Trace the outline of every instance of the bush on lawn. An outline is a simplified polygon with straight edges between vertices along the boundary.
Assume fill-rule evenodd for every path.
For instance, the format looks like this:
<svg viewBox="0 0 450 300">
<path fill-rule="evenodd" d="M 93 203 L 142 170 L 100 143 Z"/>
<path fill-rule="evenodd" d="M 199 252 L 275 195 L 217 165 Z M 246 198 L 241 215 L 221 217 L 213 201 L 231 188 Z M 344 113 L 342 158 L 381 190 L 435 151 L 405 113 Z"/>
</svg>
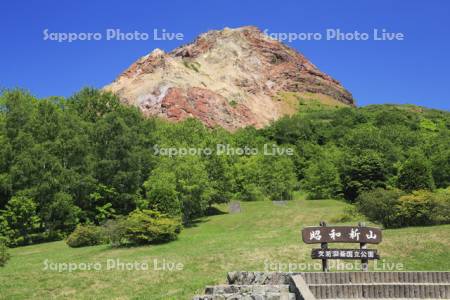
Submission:
<svg viewBox="0 0 450 300">
<path fill-rule="evenodd" d="M 448 189 L 438 189 L 435 194 L 437 208 L 436 209 L 436 214 L 434 217 L 435 222 L 438 224 L 449 224 L 450 222 L 450 187 L 446 188 Z"/>
<path fill-rule="evenodd" d="M 382 188 L 375 188 L 377 189 L 363 192 L 357 199 L 358 210 L 367 217 L 370 221 L 380 223 L 386 228 L 395 227 L 400 227 L 403 225 L 398 223 L 398 199 L 406 193 L 400 190 L 386 190 Z"/>
<path fill-rule="evenodd" d="M 410 195 L 406 195 L 399 198 L 398 211 L 397 215 L 398 223 L 404 226 L 415 226 L 432 225 L 450 223 L 450 194 L 440 193 L 434 193 L 427 191 L 416 191 Z"/>
<path fill-rule="evenodd" d="M 130 244 L 137 245 L 168 242 L 176 239 L 178 234 L 181 230 L 181 223 L 179 219 L 171 218 L 164 215 L 158 212 L 150 210 L 135 210 L 127 217 L 124 224 L 125 228 L 124 233 L 125 240 Z"/>
<path fill-rule="evenodd" d="M 127 225 L 126 224 L 126 217 L 120 216 L 114 219 L 110 219 L 105 222 L 102 227 L 105 237 L 107 241 L 111 246 L 116 247 L 123 245 L 127 243 L 126 236 Z"/>
<path fill-rule="evenodd" d="M 71 247 L 80 247 L 97 245 L 101 244 L 105 242 L 104 234 L 101 228 L 93 225 L 78 225 L 74 231 L 70 234 L 66 240 L 66 243 Z"/>
<path fill-rule="evenodd" d="M 343 213 L 342 213 L 331 219 L 332 224 L 333 223 L 343 223 L 350 222 L 357 223 L 360 221 L 364 220 L 365 218 L 354 204 L 345 208 L 344 209 Z"/>
<path fill-rule="evenodd" d="M 446 224 L 450 223 L 450 190 L 439 190 L 434 193 L 430 191 L 415 191 L 410 194 L 406 194 L 399 190 L 385 190 L 380 188 L 371 191 L 363 192 L 358 198 L 358 210 L 366 216 L 371 221 L 380 223 L 387 228 L 392 228 L 408 226 L 418 226 L 442 224 Z"/>
<path fill-rule="evenodd" d="M 8 252 L 8 248 L 6 244 L 6 238 L 0 236 L 0 267 L 3 267 L 10 258 L 10 254 Z"/>
<path fill-rule="evenodd" d="M 73 231 L 65 241 L 71 247 L 76 247 L 91 246 L 105 243 L 109 243 L 113 246 L 138 245 L 169 242 L 176 239 L 181 230 L 181 220 L 177 218 L 173 218 L 152 210 L 141 210 L 137 209 L 126 216 L 120 216 L 115 219 L 108 220 L 103 226 L 83 225 L 78 225 L 74 232 Z"/>
</svg>

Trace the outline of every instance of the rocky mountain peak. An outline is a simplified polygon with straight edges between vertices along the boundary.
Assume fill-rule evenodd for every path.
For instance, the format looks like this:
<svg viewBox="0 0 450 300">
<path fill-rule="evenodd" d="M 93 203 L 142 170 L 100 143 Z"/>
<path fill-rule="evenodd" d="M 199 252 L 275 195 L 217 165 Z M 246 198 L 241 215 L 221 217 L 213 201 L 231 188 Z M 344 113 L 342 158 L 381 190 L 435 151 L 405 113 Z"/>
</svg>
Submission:
<svg viewBox="0 0 450 300">
<path fill-rule="evenodd" d="M 147 115 L 156 115 L 175 121 L 191 117 L 197 118 L 210 127 L 218 125 L 230 130 L 251 125 L 261 127 L 282 116 L 296 112 L 301 101 L 317 101 L 329 105 L 355 105 L 352 96 L 335 80 L 322 72 L 297 51 L 264 35 L 257 27 L 247 26 L 234 29 L 213 30 L 200 35 L 194 42 L 177 48 L 169 53 L 156 49 L 135 62 L 105 89 L 117 93 L 123 102 L 137 106 Z"/>
</svg>

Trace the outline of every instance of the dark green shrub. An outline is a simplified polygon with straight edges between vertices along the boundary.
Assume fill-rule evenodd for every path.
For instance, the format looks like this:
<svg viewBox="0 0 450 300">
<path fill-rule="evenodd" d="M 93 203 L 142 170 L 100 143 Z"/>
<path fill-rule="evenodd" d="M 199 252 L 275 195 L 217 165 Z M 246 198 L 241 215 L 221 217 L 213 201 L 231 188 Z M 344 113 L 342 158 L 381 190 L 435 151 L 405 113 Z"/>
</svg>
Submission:
<svg viewBox="0 0 450 300">
<path fill-rule="evenodd" d="M 403 225 L 398 222 L 398 216 L 399 206 L 398 208 L 399 198 L 405 193 L 399 190 L 387 190 L 380 188 L 369 191 L 363 192 L 357 199 L 358 210 L 363 214 L 371 221 L 381 223 L 385 227 L 398 227 Z"/>
<path fill-rule="evenodd" d="M 363 215 L 359 212 L 357 207 L 355 205 L 351 205 L 351 206 L 346 207 L 343 212 L 331 220 L 332 223 L 344 223 L 348 222 L 357 223 L 365 219 Z"/>
<path fill-rule="evenodd" d="M 339 194 L 342 189 L 341 183 L 338 171 L 333 163 L 321 157 L 317 162 L 313 163 L 312 162 L 305 172 L 305 177 L 301 183 L 301 187 L 308 192 L 308 199 L 323 199 L 336 198 Z"/>
<path fill-rule="evenodd" d="M 155 210 L 167 215 L 177 217 L 181 215 L 182 208 L 182 204 L 179 199 L 179 194 L 177 191 L 177 183 L 175 174 L 169 171 L 160 168 L 154 170 L 152 174 L 143 186 L 145 190 L 145 195 L 151 209 Z"/>
<path fill-rule="evenodd" d="M 406 194 L 399 190 L 393 190 L 375 189 L 375 190 L 362 193 L 358 198 L 358 208 L 360 212 L 367 216 L 369 220 L 383 224 L 384 227 L 389 228 L 408 226 L 418 226 L 442 224 L 450 223 L 450 190 L 440 190 L 435 193 L 428 191 L 416 191 L 411 194 Z"/>
<path fill-rule="evenodd" d="M 102 226 L 106 241 L 112 246 L 115 247 L 126 244 L 127 243 L 126 236 L 126 232 L 127 228 L 126 223 L 126 217 L 125 217 L 120 216 L 115 219 L 111 219 L 106 221 Z"/>
<path fill-rule="evenodd" d="M 37 208 L 37 205 L 34 200 L 26 196 L 19 195 L 11 198 L 6 205 L 5 210 L 0 212 L 2 215 L 0 219 L 0 230 L 3 235 L 7 236 L 9 240 L 8 242 L 10 246 L 15 246 L 31 244 L 33 242 L 32 235 L 38 230 L 40 219 L 36 212 Z"/>
<path fill-rule="evenodd" d="M 235 197 L 237 200 L 250 201 L 267 199 L 274 200 L 291 200 L 293 191 L 297 183 L 293 162 L 288 158 L 284 156 L 270 155 L 264 155 L 260 155 L 244 156 L 239 158 L 237 162 L 232 168 L 233 184 L 235 192 Z"/>
<path fill-rule="evenodd" d="M 64 233 L 69 233 L 73 231 L 76 227 L 79 222 L 79 216 L 81 212 L 80 208 L 73 204 L 72 196 L 66 193 L 61 192 L 54 194 L 54 200 L 49 206 L 45 219 L 46 223 L 48 224 L 49 230 L 53 236 L 64 236 Z"/>
<path fill-rule="evenodd" d="M 118 217 L 105 222 L 102 227 L 90 225 L 78 225 L 74 232 L 73 231 L 65 241 L 71 247 L 78 247 L 98 245 L 105 243 L 109 243 L 113 246 L 136 245 L 142 245 L 147 244 L 168 242 L 176 239 L 181 230 L 181 220 L 169 217 L 156 211 L 148 210 L 135 210 L 126 217 Z"/>
<path fill-rule="evenodd" d="M 8 225 L 8 223 L 4 215 L 4 212 L 0 210 L 0 237 L 4 242 L 5 244 L 10 245 L 10 241 L 9 237 L 11 234 L 11 230 Z"/>
<path fill-rule="evenodd" d="M 450 186 L 450 149 L 445 148 L 443 149 L 436 149 L 433 153 L 431 158 L 431 162 L 433 177 L 435 181 L 436 187 L 441 188 Z"/>
<path fill-rule="evenodd" d="M 176 239 L 178 234 L 181 230 L 181 222 L 177 219 L 171 218 L 161 214 L 158 212 L 150 210 L 134 210 L 127 218 L 125 222 L 126 227 L 124 236 L 128 243 L 137 245 L 166 242 L 171 241 Z"/>
<path fill-rule="evenodd" d="M 352 155 L 344 162 L 344 166 L 341 174 L 344 198 L 353 202 L 361 193 L 378 188 L 384 188 L 386 185 L 386 176 L 387 174 L 386 161 L 380 153 L 371 150 L 367 150 L 358 155 Z"/>
<path fill-rule="evenodd" d="M 176 217 L 181 213 L 184 223 L 189 223 L 195 218 L 203 215 L 212 198 L 213 191 L 209 177 L 204 164 L 198 156 L 182 156 L 168 160 L 162 160 L 159 164 L 157 168 L 153 170 L 151 175 L 148 180 L 144 183 L 144 188 L 149 205 L 151 209 L 162 213 L 171 217 Z"/>
<path fill-rule="evenodd" d="M 66 240 L 66 243 L 71 247 L 80 247 L 98 245 L 104 243 L 105 241 L 104 235 L 101 228 L 96 226 L 90 225 L 78 225 L 74 231 L 70 234 Z"/>
<path fill-rule="evenodd" d="M 399 223 L 405 226 L 417 226 L 441 224 L 450 222 L 450 194 L 445 195 L 445 192 L 441 193 L 434 193 L 422 190 L 414 192 L 410 195 L 407 195 L 400 197 L 398 207 L 399 211 L 397 217 Z"/>
<path fill-rule="evenodd" d="M 450 222 L 450 187 L 446 188 L 448 189 L 441 189 L 436 191 L 435 196 L 436 206 L 435 213 L 433 216 L 434 222 L 437 224 L 449 224 Z"/>
<path fill-rule="evenodd" d="M 0 237 L 0 267 L 3 267 L 10 258 L 10 254 L 8 252 L 6 238 L 2 237 Z"/>
<path fill-rule="evenodd" d="M 239 200 L 248 201 L 254 201 L 266 199 L 264 193 L 260 187 L 253 183 L 246 183 L 248 184 L 243 184 L 242 187 L 241 191 L 236 194 L 236 198 Z"/>
<path fill-rule="evenodd" d="M 402 163 L 399 171 L 398 180 L 398 187 L 406 191 L 410 192 L 416 190 L 430 190 L 434 189 L 434 181 L 432 173 L 432 168 L 430 163 L 426 157 L 420 152 L 414 152 L 409 159 Z"/>
<path fill-rule="evenodd" d="M 261 165 L 258 167 L 261 168 L 260 187 L 262 187 L 265 194 L 271 200 L 292 200 L 294 187 L 297 185 L 297 181 L 294 169 L 294 164 L 287 156 L 277 155 L 264 155 L 262 158 Z"/>
</svg>

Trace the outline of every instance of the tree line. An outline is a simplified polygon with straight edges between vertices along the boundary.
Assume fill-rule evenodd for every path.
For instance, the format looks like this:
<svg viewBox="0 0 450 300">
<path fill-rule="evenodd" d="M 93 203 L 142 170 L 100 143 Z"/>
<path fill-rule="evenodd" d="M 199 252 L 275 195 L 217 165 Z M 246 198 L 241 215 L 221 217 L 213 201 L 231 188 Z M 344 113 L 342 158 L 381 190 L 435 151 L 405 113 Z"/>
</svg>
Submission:
<svg viewBox="0 0 450 300">
<path fill-rule="evenodd" d="M 138 108 L 122 105 L 115 95 L 87 88 L 68 98 L 54 97 L 39 100 L 23 90 L 10 90 L 2 92 L 0 99 L 0 235 L 6 237 L 9 245 L 14 246 L 65 238 L 80 224 L 96 226 L 123 216 L 150 221 L 136 211 L 151 211 L 147 216 L 158 214 L 188 224 L 209 211 L 212 205 L 236 199 L 246 201 L 267 200 L 290 200 L 294 190 L 305 191 L 310 199 L 343 198 L 351 202 L 359 202 L 362 194 L 378 189 L 388 190 L 397 189 L 409 193 L 419 190 L 433 191 L 450 186 L 450 113 L 411 106 L 397 106 L 383 105 L 353 108 L 303 110 L 293 116 L 285 117 L 262 129 L 246 128 L 230 133 L 221 128 L 206 128 L 199 121 L 192 119 L 177 123 L 170 123 L 161 119 L 144 117 Z M 217 144 L 262 149 L 255 155 L 188 155 L 168 157 L 155 154 L 154 148 L 205 148 L 216 149 Z M 264 155 L 264 146 L 294 148 L 293 155 Z"/>
</svg>

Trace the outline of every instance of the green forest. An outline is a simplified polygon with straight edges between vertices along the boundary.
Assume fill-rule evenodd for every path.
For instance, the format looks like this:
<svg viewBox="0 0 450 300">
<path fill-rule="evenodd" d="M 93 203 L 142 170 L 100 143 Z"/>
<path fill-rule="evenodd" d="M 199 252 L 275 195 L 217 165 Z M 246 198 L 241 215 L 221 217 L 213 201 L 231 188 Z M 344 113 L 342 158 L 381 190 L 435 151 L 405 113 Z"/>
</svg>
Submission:
<svg viewBox="0 0 450 300">
<path fill-rule="evenodd" d="M 450 113 L 409 105 L 374 105 L 357 108 L 339 108 L 320 106 L 302 106 L 297 114 L 283 118 L 262 129 L 246 128 L 231 133 L 221 128 L 207 128 L 194 118 L 176 124 L 156 118 L 145 118 L 138 108 L 122 105 L 117 96 L 87 87 L 69 98 L 56 97 L 37 99 L 24 90 L 6 90 L 0 97 L 0 237 L 8 247 L 65 239 L 73 247 L 109 243 L 115 245 L 157 243 L 173 240 L 184 226 L 191 226 L 199 216 L 214 213 L 214 205 L 231 201 L 291 200 L 294 190 L 306 193 L 309 199 L 339 199 L 353 203 L 354 211 L 387 228 L 450 223 Z M 192 155 L 161 155 L 154 150 L 166 148 L 212 149 L 213 153 L 203 153 Z M 261 151 L 236 155 L 222 155 L 215 152 L 218 144 L 238 148 L 250 147 Z M 264 149 L 293 149 L 292 154 L 265 155 Z"/>
</svg>

